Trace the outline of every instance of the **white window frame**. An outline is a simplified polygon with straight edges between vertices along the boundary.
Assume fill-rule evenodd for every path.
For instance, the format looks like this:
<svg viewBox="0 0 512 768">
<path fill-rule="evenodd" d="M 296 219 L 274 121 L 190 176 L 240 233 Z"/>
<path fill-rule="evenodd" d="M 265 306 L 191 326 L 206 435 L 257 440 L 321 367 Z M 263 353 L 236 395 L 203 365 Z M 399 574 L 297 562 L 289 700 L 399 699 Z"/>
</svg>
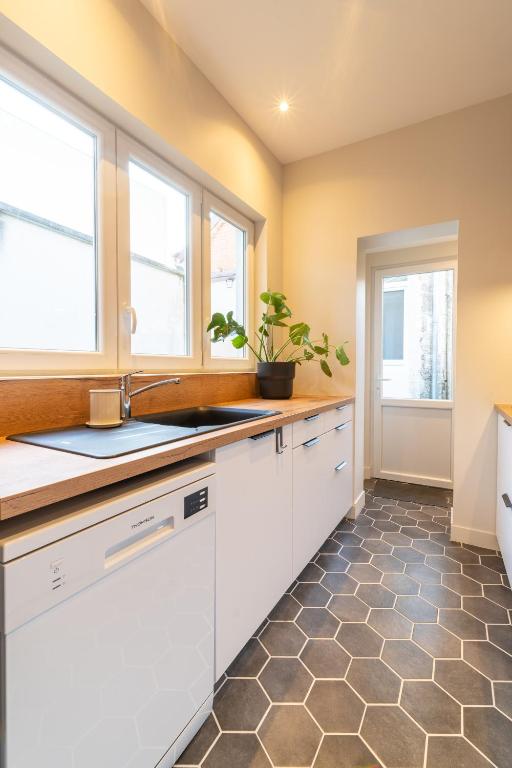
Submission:
<svg viewBox="0 0 512 768">
<path fill-rule="evenodd" d="M 119 314 L 118 329 L 119 365 L 121 369 L 132 368 L 150 371 L 201 369 L 202 360 L 200 319 L 202 315 L 201 306 L 201 187 L 153 152 L 121 132 L 117 130 L 117 150 L 118 260 L 118 308 Z M 131 353 L 131 338 L 135 313 L 131 305 L 130 210 L 129 175 L 129 163 L 132 160 L 188 196 L 189 223 L 187 265 L 187 322 L 190 353 L 182 356 L 162 355 L 136 355 Z"/>
<path fill-rule="evenodd" d="M 105 371 L 117 368 L 117 314 L 115 304 L 112 300 L 116 290 L 116 153 L 115 128 L 91 109 L 4 49 L 0 47 L 0 75 L 6 80 L 37 99 L 43 104 L 77 125 L 95 134 L 97 141 L 96 194 L 96 229 L 95 236 L 97 267 L 97 351 L 89 352 L 42 350 L 21 350 L 0 348 L 0 370 L 7 372 L 34 372 Z"/>
<path fill-rule="evenodd" d="M 203 362 L 205 369 L 227 370 L 254 370 L 255 366 L 254 355 L 245 347 L 246 356 L 242 358 L 224 358 L 212 356 L 212 343 L 206 329 L 211 317 L 211 254 L 210 213 L 214 212 L 240 229 L 244 230 L 245 236 L 244 305 L 246 309 L 245 328 L 251 344 L 254 331 L 254 308 L 255 304 L 254 295 L 254 224 L 248 219 L 222 200 L 210 193 L 205 191 L 203 195 L 203 346 L 204 355 Z"/>
</svg>

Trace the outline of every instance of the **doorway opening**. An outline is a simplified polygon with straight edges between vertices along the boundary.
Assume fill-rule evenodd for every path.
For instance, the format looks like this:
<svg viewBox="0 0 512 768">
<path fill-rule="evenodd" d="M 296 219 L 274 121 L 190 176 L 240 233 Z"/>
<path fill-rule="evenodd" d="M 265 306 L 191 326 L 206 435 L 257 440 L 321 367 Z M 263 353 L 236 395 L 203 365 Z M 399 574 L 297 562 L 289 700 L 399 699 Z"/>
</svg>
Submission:
<svg viewBox="0 0 512 768">
<path fill-rule="evenodd" d="M 364 475 L 367 486 L 370 479 L 376 495 L 408 498 L 422 494 L 441 506 L 451 505 L 451 490 L 453 486 L 453 429 L 455 366 L 458 222 L 447 223 L 362 238 L 358 242 L 359 296 L 358 319 L 359 364 L 364 366 L 364 374 L 358 378 L 358 393 L 364 394 Z M 380 494 L 379 488 L 390 492 Z"/>
</svg>

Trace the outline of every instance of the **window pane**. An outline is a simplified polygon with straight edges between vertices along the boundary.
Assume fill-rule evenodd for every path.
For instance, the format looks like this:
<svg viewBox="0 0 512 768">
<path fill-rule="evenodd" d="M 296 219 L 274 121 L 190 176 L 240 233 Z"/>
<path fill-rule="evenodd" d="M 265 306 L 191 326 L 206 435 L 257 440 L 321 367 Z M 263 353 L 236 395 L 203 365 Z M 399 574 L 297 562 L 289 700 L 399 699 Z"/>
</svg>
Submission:
<svg viewBox="0 0 512 768">
<path fill-rule="evenodd" d="M 63 351 L 96 351 L 97 345 L 95 211 L 96 137 L 5 81 L 0 80 L 0 347 L 15 349 L 35 349 Z"/>
<path fill-rule="evenodd" d="M 212 211 L 210 215 L 211 257 L 211 313 L 218 312 L 225 314 L 229 311 L 233 311 L 234 319 L 246 326 L 245 291 L 245 258 L 246 238 L 245 231 L 236 226 Z M 217 358 L 243 358 L 247 356 L 246 349 L 236 350 L 229 340 L 211 345 L 212 357 Z"/>
<path fill-rule="evenodd" d="M 452 399 L 453 379 L 452 367 L 453 299 L 453 270 L 441 270 L 432 272 L 383 278 L 383 348 L 382 375 L 384 380 L 382 390 L 383 398 L 406 399 Z"/>
<path fill-rule="evenodd" d="M 188 196 L 136 163 L 129 163 L 130 195 L 131 300 L 137 314 L 137 330 L 132 336 L 131 348 L 133 354 L 185 356 L 189 353 L 187 308 L 188 250 Z"/>
</svg>

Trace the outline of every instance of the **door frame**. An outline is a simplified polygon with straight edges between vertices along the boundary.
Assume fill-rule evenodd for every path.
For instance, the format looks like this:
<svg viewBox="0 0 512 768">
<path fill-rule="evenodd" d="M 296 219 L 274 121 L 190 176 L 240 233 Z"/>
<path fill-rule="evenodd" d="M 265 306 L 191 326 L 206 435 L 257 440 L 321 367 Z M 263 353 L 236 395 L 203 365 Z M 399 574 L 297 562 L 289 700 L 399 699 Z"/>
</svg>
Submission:
<svg viewBox="0 0 512 768">
<path fill-rule="evenodd" d="M 449 488 L 453 488 L 453 470 L 454 456 L 453 425 L 455 404 L 456 366 L 457 282 L 457 259 L 436 259 L 414 262 L 372 266 L 371 294 L 370 389 L 371 425 L 370 429 L 371 451 L 371 465 L 370 472 L 372 477 Z M 426 476 L 410 475 L 402 475 L 398 477 L 393 473 L 382 471 L 382 419 L 378 417 L 382 407 L 378 383 L 381 379 L 382 317 L 382 292 L 379 285 L 384 276 L 418 274 L 446 270 L 453 270 L 454 281 L 453 292 L 452 343 L 452 400 L 395 399 L 389 398 L 385 400 L 386 404 L 395 407 L 412 407 L 425 409 L 450 410 L 452 414 L 450 460 L 450 480 L 446 481 Z"/>
</svg>

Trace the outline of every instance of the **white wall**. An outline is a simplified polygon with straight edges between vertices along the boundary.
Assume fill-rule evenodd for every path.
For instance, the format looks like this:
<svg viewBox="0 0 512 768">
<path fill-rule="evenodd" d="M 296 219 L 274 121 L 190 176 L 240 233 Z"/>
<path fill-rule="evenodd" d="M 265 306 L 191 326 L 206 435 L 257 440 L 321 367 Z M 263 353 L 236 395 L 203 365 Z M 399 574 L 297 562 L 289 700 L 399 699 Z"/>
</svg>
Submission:
<svg viewBox="0 0 512 768">
<path fill-rule="evenodd" d="M 459 220 L 458 277 L 458 323 L 456 365 L 454 457 L 454 532 L 459 539 L 495 542 L 496 427 L 492 403 L 512 400 L 512 356 L 509 351 L 512 338 L 512 95 L 285 166 L 284 184 L 284 285 L 299 318 L 310 321 L 314 329 L 328 331 L 333 341 L 349 339 L 349 351 L 355 363 L 328 381 L 312 368 L 299 370 L 297 392 L 356 390 L 356 368 L 364 365 L 364 357 L 356 348 L 356 313 L 364 312 L 364 293 L 357 272 L 357 240 L 362 237 L 447 221 Z M 361 433 L 356 454 L 358 493 L 363 484 L 363 437 Z M 357 397 L 360 408 L 365 394 L 358 381 Z"/>
</svg>

